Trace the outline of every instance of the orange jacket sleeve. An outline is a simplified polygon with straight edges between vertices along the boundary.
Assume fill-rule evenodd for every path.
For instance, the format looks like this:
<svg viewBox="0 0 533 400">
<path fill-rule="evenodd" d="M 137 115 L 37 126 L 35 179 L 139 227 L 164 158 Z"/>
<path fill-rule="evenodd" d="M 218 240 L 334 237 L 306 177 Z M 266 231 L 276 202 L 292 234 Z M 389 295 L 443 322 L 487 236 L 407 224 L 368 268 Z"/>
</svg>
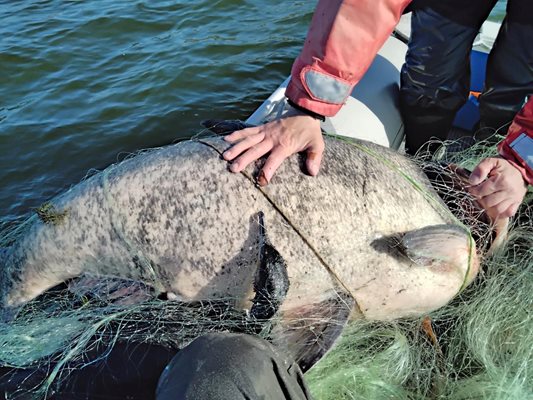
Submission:
<svg viewBox="0 0 533 400">
<path fill-rule="evenodd" d="M 351 93 L 353 87 L 365 73 L 380 48 L 392 32 L 409 0 L 320 0 L 314 14 L 303 49 L 292 68 L 291 80 L 286 90 L 286 96 L 297 105 L 321 115 L 332 116 L 336 114 Z"/>
<path fill-rule="evenodd" d="M 509 129 L 506 137 L 498 146 L 499 153 L 506 159 L 511 162 L 514 166 L 520 170 L 525 180 L 529 185 L 533 185 L 533 96 L 531 96 L 528 101 L 522 109 L 515 117 Z"/>
</svg>

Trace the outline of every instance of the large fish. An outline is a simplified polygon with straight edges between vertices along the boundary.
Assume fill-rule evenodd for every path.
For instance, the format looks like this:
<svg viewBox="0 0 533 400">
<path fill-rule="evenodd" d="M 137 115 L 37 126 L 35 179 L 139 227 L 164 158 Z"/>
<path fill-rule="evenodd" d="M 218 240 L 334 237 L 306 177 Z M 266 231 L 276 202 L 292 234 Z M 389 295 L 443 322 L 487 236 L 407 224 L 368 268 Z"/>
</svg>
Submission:
<svg viewBox="0 0 533 400">
<path fill-rule="evenodd" d="M 117 277 L 142 282 L 171 298 L 185 301 L 201 299 L 234 299 L 236 306 L 249 309 L 260 317 L 278 316 L 273 335 L 305 366 L 310 365 L 329 347 L 347 319 L 354 318 L 381 320 L 421 315 L 444 305 L 472 280 L 479 268 L 475 245 L 467 229 L 458 223 L 432 190 L 425 176 L 411 161 L 391 150 L 363 141 L 348 142 L 326 137 L 326 151 L 320 175 L 313 178 L 302 173 L 302 160 L 296 155 L 284 163 L 271 183 L 265 187 L 256 186 L 254 179 L 258 164 L 239 174 L 228 173 L 226 162 L 219 156 L 229 145 L 220 137 L 211 137 L 177 144 L 139 154 L 92 176 L 40 208 L 23 235 L 4 252 L 1 261 L 1 304 L 5 310 L 19 307 L 55 285 L 75 277 Z M 304 349 L 311 337 L 322 341 L 312 356 Z"/>
</svg>

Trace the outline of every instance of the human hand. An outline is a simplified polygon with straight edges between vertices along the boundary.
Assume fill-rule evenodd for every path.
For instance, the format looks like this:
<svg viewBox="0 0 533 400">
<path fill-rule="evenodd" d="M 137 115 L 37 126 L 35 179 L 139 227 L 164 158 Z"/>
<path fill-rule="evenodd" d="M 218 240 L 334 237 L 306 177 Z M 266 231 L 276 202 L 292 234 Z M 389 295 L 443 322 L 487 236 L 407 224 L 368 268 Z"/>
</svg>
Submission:
<svg viewBox="0 0 533 400">
<path fill-rule="evenodd" d="M 252 162 L 271 152 L 258 176 L 258 182 L 261 187 L 268 184 L 276 171 L 285 159 L 297 152 L 306 151 L 306 167 L 309 174 L 313 176 L 317 175 L 319 170 L 325 145 L 320 128 L 320 121 L 307 115 L 294 115 L 273 121 L 261 126 L 252 127 L 237 131 L 225 137 L 226 141 L 235 144 L 222 154 L 225 160 L 233 161 L 230 167 L 231 172 L 239 172 L 243 170 Z"/>
<path fill-rule="evenodd" d="M 506 160 L 502 158 L 488 158 L 481 161 L 473 171 L 469 179 L 471 186 L 467 189 L 477 200 L 479 204 L 483 207 L 493 222 L 501 218 L 510 217 L 515 214 L 527 191 L 527 186 L 519 170 Z"/>
</svg>

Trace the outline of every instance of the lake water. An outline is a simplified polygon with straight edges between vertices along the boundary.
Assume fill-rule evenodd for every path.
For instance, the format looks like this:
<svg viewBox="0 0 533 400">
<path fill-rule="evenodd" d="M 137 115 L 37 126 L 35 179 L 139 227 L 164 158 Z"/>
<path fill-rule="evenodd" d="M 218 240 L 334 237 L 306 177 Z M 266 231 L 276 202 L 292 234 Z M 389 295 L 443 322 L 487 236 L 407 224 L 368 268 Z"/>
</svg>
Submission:
<svg viewBox="0 0 533 400">
<path fill-rule="evenodd" d="M 106 0 L 92 1 L 40 0 L 0 0 L 0 164 L 0 222 L 9 224 L 84 177 L 91 168 L 101 169 L 138 149 L 166 144 L 198 132 L 202 120 L 208 118 L 246 118 L 279 84 L 289 73 L 292 62 L 301 47 L 316 1 L 246 0 L 176 0 L 172 1 Z M 494 19 L 502 19 L 506 2 L 499 1 Z"/>
</svg>

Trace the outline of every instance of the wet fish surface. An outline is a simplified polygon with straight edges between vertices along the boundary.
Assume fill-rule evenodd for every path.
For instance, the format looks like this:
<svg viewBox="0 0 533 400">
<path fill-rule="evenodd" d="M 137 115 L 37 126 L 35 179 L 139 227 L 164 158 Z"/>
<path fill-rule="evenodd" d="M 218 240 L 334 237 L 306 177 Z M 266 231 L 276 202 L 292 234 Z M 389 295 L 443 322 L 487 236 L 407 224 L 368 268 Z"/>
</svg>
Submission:
<svg viewBox="0 0 533 400">
<path fill-rule="evenodd" d="M 4 309 L 19 307 L 55 285 L 76 277 L 116 277 L 138 281 L 175 300 L 233 299 L 237 307 L 251 310 L 261 265 L 279 278 L 273 280 L 279 302 L 274 309 L 280 320 L 277 330 L 280 341 L 302 343 L 312 330 L 313 321 L 326 333 L 327 349 L 350 317 L 382 320 L 424 314 L 445 304 L 473 279 L 477 270 L 475 246 L 466 228 L 459 224 L 434 193 L 424 175 L 414 163 L 398 153 L 368 142 L 326 138 L 326 151 L 320 174 L 315 178 L 302 173 L 303 161 L 297 154 L 286 161 L 268 187 L 257 187 L 254 177 L 261 165 L 255 165 L 238 174 L 228 173 L 226 163 L 219 155 L 229 146 L 221 137 L 212 137 L 189 141 L 141 153 L 92 176 L 46 204 L 30 222 L 26 231 L 4 254 L 2 259 L 1 298 Z"/>
</svg>

